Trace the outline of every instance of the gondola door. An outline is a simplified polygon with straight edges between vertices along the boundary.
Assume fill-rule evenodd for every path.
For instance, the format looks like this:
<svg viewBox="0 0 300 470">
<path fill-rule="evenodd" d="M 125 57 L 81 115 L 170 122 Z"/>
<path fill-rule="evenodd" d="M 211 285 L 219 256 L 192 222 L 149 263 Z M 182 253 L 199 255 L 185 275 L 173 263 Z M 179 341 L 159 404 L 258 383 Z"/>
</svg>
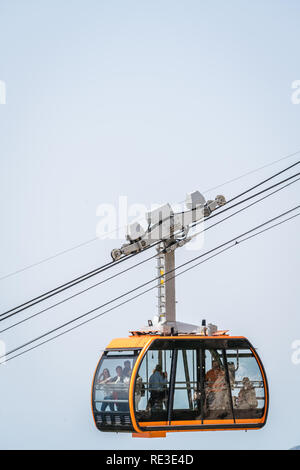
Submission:
<svg viewBox="0 0 300 470">
<path fill-rule="evenodd" d="M 201 372 L 201 366 L 200 362 L 203 358 L 198 347 L 189 347 L 187 341 L 171 340 L 156 340 L 145 354 L 140 364 L 135 380 L 134 398 L 136 423 L 142 431 L 146 429 L 152 430 L 157 427 L 170 428 L 174 426 L 201 420 L 203 405 L 201 398 L 201 384 L 204 384 L 204 378 Z M 199 346 L 199 340 L 196 345 Z"/>
<path fill-rule="evenodd" d="M 170 391 L 170 401 L 172 400 L 172 390 L 173 392 L 172 408 L 170 415 L 169 424 L 180 421 L 189 421 L 199 419 L 201 414 L 201 402 L 199 392 L 200 392 L 199 385 L 200 382 L 198 377 L 200 368 L 199 361 L 199 356 L 197 349 L 175 349 L 174 354 L 174 360 L 176 357 L 176 373 L 173 380 L 171 376 Z"/>
</svg>

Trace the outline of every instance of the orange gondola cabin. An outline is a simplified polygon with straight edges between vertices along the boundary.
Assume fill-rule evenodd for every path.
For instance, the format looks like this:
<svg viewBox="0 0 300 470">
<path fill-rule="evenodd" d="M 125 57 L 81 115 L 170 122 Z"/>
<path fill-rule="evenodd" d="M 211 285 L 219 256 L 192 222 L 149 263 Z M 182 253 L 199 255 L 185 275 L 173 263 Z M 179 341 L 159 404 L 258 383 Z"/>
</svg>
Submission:
<svg viewBox="0 0 300 470">
<path fill-rule="evenodd" d="M 203 335 L 187 335 L 163 336 L 152 334 L 134 334 L 127 338 L 115 339 L 106 348 L 99 362 L 94 378 L 92 392 L 92 406 L 95 423 L 99 431 L 132 433 L 136 437 L 165 437 L 167 432 L 212 430 L 255 429 L 263 427 L 266 422 L 268 409 L 268 385 L 263 366 L 256 351 L 247 339 L 217 332 L 211 336 Z"/>
</svg>

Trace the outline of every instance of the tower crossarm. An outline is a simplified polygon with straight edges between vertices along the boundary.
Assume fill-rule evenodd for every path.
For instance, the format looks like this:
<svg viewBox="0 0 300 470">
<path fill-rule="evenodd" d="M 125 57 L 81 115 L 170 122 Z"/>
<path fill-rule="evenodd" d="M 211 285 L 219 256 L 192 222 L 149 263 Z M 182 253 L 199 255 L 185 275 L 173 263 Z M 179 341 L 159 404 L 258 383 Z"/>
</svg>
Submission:
<svg viewBox="0 0 300 470">
<path fill-rule="evenodd" d="M 187 210 L 178 213 L 174 213 L 170 204 L 166 204 L 150 212 L 146 213 L 146 219 L 148 226 L 145 231 L 140 224 L 136 222 L 130 224 L 127 228 L 126 242 L 121 247 L 112 250 L 111 255 L 114 261 L 116 261 L 123 257 L 140 252 L 152 245 L 163 242 L 167 253 L 172 251 L 190 241 L 188 234 L 190 227 L 195 223 L 201 221 L 204 217 L 208 217 L 217 208 L 226 204 L 224 196 L 219 195 L 213 200 L 206 201 L 199 191 L 188 194 L 185 202 Z"/>
</svg>

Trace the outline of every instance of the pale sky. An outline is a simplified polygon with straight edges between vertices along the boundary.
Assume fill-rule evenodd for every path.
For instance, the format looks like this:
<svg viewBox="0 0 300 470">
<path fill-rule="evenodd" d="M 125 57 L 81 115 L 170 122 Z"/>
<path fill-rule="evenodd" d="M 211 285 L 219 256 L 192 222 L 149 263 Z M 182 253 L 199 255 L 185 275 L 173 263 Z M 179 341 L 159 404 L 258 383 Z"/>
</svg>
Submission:
<svg viewBox="0 0 300 470">
<path fill-rule="evenodd" d="M 0 277 L 95 237 L 99 218 L 96 214 L 100 203 L 118 206 L 119 196 L 127 196 L 129 205 L 183 201 L 187 192 L 197 190 L 201 192 L 299 150 L 300 105 L 292 103 L 293 83 L 299 79 L 300 3 L 296 0 L 161 1 L 37 0 L 0 0 L 0 80 L 5 83 L 6 104 L 0 104 Z M 113 337 L 128 336 L 128 330 L 142 327 L 156 312 L 156 292 L 151 293 L 97 320 L 0 367 L 0 445 L 2 449 L 62 448 L 105 449 L 287 449 L 300 444 L 299 423 L 300 365 L 292 362 L 293 343 L 300 339 L 299 300 L 299 217 L 220 256 L 177 279 L 177 320 L 200 324 L 203 317 L 232 333 L 248 337 L 263 359 L 270 387 L 270 406 L 268 424 L 260 431 L 186 433 L 170 435 L 165 439 L 132 439 L 130 435 L 101 434 L 94 426 L 90 404 L 91 382 L 101 351 Z M 4 280 L 0 281 L 1 312 L 109 261 L 111 249 L 120 247 L 122 239 L 95 242 Z M 149 262 L 0 336 L 8 350 L 118 295 L 155 276 L 155 262 Z M 206 250 L 274 216 L 299 204 L 299 183 L 207 232 L 202 250 Z M 229 198 L 297 160 L 297 156 L 206 194 L 211 199 L 220 193 Z M 178 264 L 199 254 L 181 249 L 176 254 Z"/>
</svg>

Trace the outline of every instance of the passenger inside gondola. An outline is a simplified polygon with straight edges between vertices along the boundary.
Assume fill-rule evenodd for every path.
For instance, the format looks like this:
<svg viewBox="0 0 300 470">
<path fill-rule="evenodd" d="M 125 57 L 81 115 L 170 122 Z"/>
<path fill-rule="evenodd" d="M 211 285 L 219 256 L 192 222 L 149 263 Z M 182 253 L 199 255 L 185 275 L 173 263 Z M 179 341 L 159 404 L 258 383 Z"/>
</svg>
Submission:
<svg viewBox="0 0 300 470">
<path fill-rule="evenodd" d="M 104 392 L 104 400 L 101 406 L 101 411 L 104 412 L 108 406 L 110 409 L 110 411 L 114 411 L 114 407 L 112 391 L 111 386 L 109 387 L 108 383 L 112 382 L 112 379 L 110 375 L 109 369 L 105 368 L 100 376 L 98 382 L 100 386 L 101 384 Z"/>
<path fill-rule="evenodd" d="M 166 401 L 167 379 L 167 373 L 162 371 L 162 366 L 158 363 L 149 379 L 149 386 L 150 396 L 148 404 L 148 409 L 152 411 L 155 410 L 162 410 L 164 404 L 166 408 Z"/>
<path fill-rule="evenodd" d="M 132 372 L 131 367 L 131 362 L 128 360 L 126 360 L 125 362 L 124 360 L 123 376 L 130 377 Z"/>
<path fill-rule="evenodd" d="M 113 397 L 115 401 L 116 405 L 118 411 L 123 411 L 123 405 L 120 400 L 122 400 L 122 391 L 119 387 L 119 385 L 123 384 L 124 380 L 123 371 L 122 367 L 119 364 L 116 368 L 116 371 L 117 375 L 112 379 L 113 389 Z"/>
<path fill-rule="evenodd" d="M 122 373 L 123 385 L 122 389 L 118 394 L 118 399 L 121 401 L 118 408 L 119 411 L 129 411 L 128 393 L 129 389 L 130 379 L 132 371 L 130 365 L 130 361 L 124 361 L 128 363 L 124 368 Z"/>
<path fill-rule="evenodd" d="M 101 374 L 100 375 L 98 381 L 99 384 L 103 384 L 107 383 L 112 380 L 111 376 L 110 375 L 109 369 L 105 368 Z"/>
<path fill-rule="evenodd" d="M 228 364 L 228 369 L 233 371 L 233 381 L 230 379 L 231 390 L 234 414 L 236 419 L 258 419 L 263 417 L 265 400 L 264 395 L 264 386 L 261 374 L 253 353 L 246 349 L 242 350 L 227 350 Z"/>
<path fill-rule="evenodd" d="M 116 367 L 116 371 L 117 375 L 112 379 L 112 382 L 115 383 L 123 382 L 123 371 L 121 366 L 120 365 Z"/>
<path fill-rule="evenodd" d="M 138 412 L 140 402 L 142 397 L 145 396 L 145 386 L 144 386 L 142 377 L 138 374 L 137 375 L 137 376 L 135 388 L 135 408 Z"/>
<path fill-rule="evenodd" d="M 214 388 L 214 384 L 217 380 L 219 378 L 224 376 L 224 372 L 221 368 L 219 363 L 217 360 L 213 360 L 212 363 L 212 367 L 206 374 L 205 378 L 208 389 L 208 391 L 213 389 Z"/>
<path fill-rule="evenodd" d="M 230 398 L 228 386 L 226 379 L 226 375 L 224 370 L 219 361 L 213 358 L 212 363 L 212 368 L 206 373 L 205 378 L 205 417 L 209 419 L 212 418 L 218 419 L 222 419 L 226 418 L 230 409 Z"/>
<path fill-rule="evenodd" d="M 238 409 L 253 409 L 257 408 L 258 404 L 258 402 L 254 386 L 251 383 L 248 377 L 244 377 L 242 381 L 242 386 L 241 390 L 240 390 L 235 404 Z"/>
</svg>

